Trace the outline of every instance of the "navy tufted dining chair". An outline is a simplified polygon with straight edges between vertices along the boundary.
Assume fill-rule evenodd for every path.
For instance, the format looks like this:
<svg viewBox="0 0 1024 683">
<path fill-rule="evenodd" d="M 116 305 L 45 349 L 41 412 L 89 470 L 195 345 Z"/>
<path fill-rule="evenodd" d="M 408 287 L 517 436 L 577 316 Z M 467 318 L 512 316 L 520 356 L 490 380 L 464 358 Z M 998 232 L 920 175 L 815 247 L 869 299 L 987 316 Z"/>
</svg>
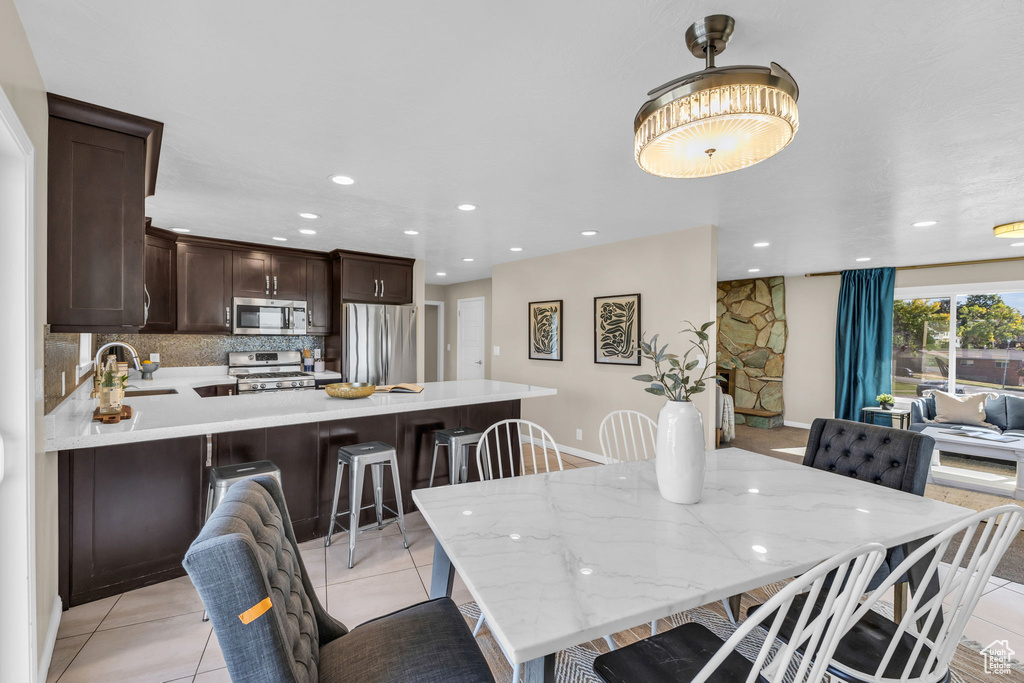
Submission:
<svg viewBox="0 0 1024 683">
<path fill-rule="evenodd" d="M 837 419 L 816 418 L 812 424 L 802 465 L 820 469 L 920 496 L 924 495 L 935 441 L 932 437 L 917 432 Z M 907 548 L 901 545 L 888 550 L 885 560 L 868 586 L 872 590 L 882 583 L 907 555 Z M 900 617 L 905 604 L 907 576 L 898 578 L 895 609 Z"/>
</svg>

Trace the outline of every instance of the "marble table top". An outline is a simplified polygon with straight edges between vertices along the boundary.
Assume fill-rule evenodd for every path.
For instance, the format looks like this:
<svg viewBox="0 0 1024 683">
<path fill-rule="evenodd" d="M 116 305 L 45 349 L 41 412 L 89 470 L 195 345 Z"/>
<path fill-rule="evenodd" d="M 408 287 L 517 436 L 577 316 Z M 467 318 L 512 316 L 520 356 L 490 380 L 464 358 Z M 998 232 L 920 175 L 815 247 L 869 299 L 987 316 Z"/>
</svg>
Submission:
<svg viewBox="0 0 1024 683">
<path fill-rule="evenodd" d="M 797 575 L 842 550 L 871 540 L 890 546 L 926 537 L 974 513 L 970 510 L 735 448 L 709 452 L 703 501 L 694 505 L 677 505 L 664 500 L 658 492 L 653 460 L 415 490 L 412 497 L 487 618 L 489 627 L 513 661 L 524 662 L 643 623 Z"/>
</svg>

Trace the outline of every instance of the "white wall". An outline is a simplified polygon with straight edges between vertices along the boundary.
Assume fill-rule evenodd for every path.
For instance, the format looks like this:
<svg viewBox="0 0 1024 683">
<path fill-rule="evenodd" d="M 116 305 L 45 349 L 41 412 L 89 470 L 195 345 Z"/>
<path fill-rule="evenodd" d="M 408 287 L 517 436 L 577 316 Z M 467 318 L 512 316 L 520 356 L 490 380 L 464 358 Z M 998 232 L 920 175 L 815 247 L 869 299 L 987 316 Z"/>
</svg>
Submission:
<svg viewBox="0 0 1024 683">
<path fill-rule="evenodd" d="M 815 417 L 832 417 L 834 413 L 835 373 L 835 325 L 840 284 L 840 276 L 802 277 L 786 277 L 786 306 L 790 332 L 784 375 L 785 420 L 789 423 L 810 423 Z M 1018 281 L 1024 280 L 1024 261 L 896 271 L 895 288 Z"/>
<path fill-rule="evenodd" d="M 547 427 L 558 443 L 600 454 L 598 431 L 601 420 L 609 411 L 632 408 L 655 418 L 665 400 L 644 392 L 644 385 L 631 379 L 634 375 L 648 372 L 651 366 L 614 366 L 594 363 L 593 298 L 599 296 L 641 292 L 641 324 L 647 336 L 658 332 L 672 350 L 682 353 L 686 349 L 678 332 L 686 319 L 698 325 L 714 319 L 717 272 L 717 227 L 708 226 L 497 265 L 493 270 L 492 295 L 492 344 L 501 347 L 501 355 L 492 358 L 492 379 L 555 387 L 557 396 L 523 400 L 523 417 Z M 562 362 L 529 360 L 527 355 L 528 305 L 530 301 L 563 299 L 564 333 Z M 704 416 L 705 442 L 714 447 L 713 390 L 697 396 L 695 403 Z M 576 429 L 583 429 L 583 440 L 576 440 Z"/>
</svg>

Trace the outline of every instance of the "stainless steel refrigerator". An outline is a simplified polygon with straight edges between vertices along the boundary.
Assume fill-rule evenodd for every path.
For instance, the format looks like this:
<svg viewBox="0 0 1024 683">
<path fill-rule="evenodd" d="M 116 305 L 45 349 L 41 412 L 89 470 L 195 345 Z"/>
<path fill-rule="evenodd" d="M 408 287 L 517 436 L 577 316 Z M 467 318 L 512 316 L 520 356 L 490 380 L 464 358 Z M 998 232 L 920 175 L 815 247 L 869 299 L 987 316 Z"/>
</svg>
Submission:
<svg viewBox="0 0 1024 683">
<path fill-rule="evenodd" d="M 412 306 L 402 306 L 367 304 L 343 304 L 343 374 L 346 382 L 363 382 L 378 385 L 416 382 L 416 308 Z"/>
</svg>

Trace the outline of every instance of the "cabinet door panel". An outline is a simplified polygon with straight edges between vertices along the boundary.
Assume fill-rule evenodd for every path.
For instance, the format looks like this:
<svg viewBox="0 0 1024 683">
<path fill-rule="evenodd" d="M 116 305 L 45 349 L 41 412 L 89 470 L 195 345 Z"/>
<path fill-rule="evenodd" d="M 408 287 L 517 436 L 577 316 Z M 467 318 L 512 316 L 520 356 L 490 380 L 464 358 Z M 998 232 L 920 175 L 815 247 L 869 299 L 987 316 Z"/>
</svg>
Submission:
<svg viewBox="0 0 1024 683">
<path fill-rule="evenodd" d="M 403 500 L 407 510 L 415 509 L 411 496 L 411 490 L 427 487 L 430 482 L 435 430 L 460 427 L 461 412 L 459 407 L 436 409 L 397 414 L 398 445 L 401 476 L 403 483 Z M 436 486 L 450 483 L 447 447 L 441 447 L 438 453 L 438 460 L 434 482 Z M 475 458 L 475 451 L 470 448 L 470 462 Z"/>
<path fill-rule="evenodd" d="M 460 407 L 461 426 L 467 427 L 484 431 L 492 425 L 505 419 L 519 419 L 521 415 L 521 402 L 517 400 L 468 405 Z M 497 466 L 497 452 L 507 453 L 507 446 L 495 440 L 492 435 L 490 447 L 492 465 Z M 480 475 L 474 455 L 470 462 L 469 475 L 469 481 L 480 481 Z M 516 451 L 513 455 L 513 462 L 515 470 L 519 474 L 518 451 L 518 446 L 512 446 Z M 501 432 L 500 436 L 505 436 L 505 432 Z M 504 462 L 508 462 L 507 456 Z"/>
<path fill-rule="evenodd" d="M 189 244 L 178 244 L 177 290 L 178 296 L 178 318 L 177 331 L 184 332 L 230 334 L 230 310 L 232 294 L 232 252 L 225 249 Z"/>
<path fill-rule="evenodd" d="M 236 297 L 268 299 L 272 297 L 273 256 L 268 253 L 256 252 L 233 251 L 233 293 Z"/>
<path fill-rule="evenodd" d="M 412 265 L 391 263 L 382 261 L 379 266 L 379 278 L 381 282 L 379 301 L 389 304 L 411 304 L 413 300 Z"/>
<path fill-rule="evenodd" d="M 343 258 L 342 263 L 342 297 L 345 301 L 379 303 L 379 265 L 378 261 L 356 258 Z"/>
<path fill-rule="evenodd" d="M 147 296 L 148 307 L 145 318 L 145 325 L 140 331 L 144 333 L 170 333 L 175 331 L 176 315 L 176 243 L 164 238 L 147 235 L 145 242 L 145 292 Z"/>
<path fill-rule="evenodd" d="M 302 257 L 286 256 L 275 254 L 273 258 L 272 287 L 273 298 L 286 300 L 307 301 L 307 285 L 306 258 Z"/>
<path fill-rule="evenodd" d="M 320 259 L 307 259 L 306 265 L 307 279 L 307 334 L 328 334 L 331 330 L 332 321 L 331 310 L 331 289 L 332 283 L 331 262 Z"/>
<path fill-rule="evenodd" d="M 202 508 L 204 499 L 205 453 L 203 437 L 182 438 L 74 451 L 70 463 L 70 508 L 69 543 L 71 555 L 70 586 L 70 605 L 78 604 L 184 574 L 180 562 L 202 526 Z"/>
<path fill-rule="evenodd" d="M 89 327 L 142 327 L 144 314 L 145 144 L 142 138 L 51 116 L 49 133 L 48 192 L 48 323 L 57 326 L 73 326 L 89 332 Z"/>
</svg>

